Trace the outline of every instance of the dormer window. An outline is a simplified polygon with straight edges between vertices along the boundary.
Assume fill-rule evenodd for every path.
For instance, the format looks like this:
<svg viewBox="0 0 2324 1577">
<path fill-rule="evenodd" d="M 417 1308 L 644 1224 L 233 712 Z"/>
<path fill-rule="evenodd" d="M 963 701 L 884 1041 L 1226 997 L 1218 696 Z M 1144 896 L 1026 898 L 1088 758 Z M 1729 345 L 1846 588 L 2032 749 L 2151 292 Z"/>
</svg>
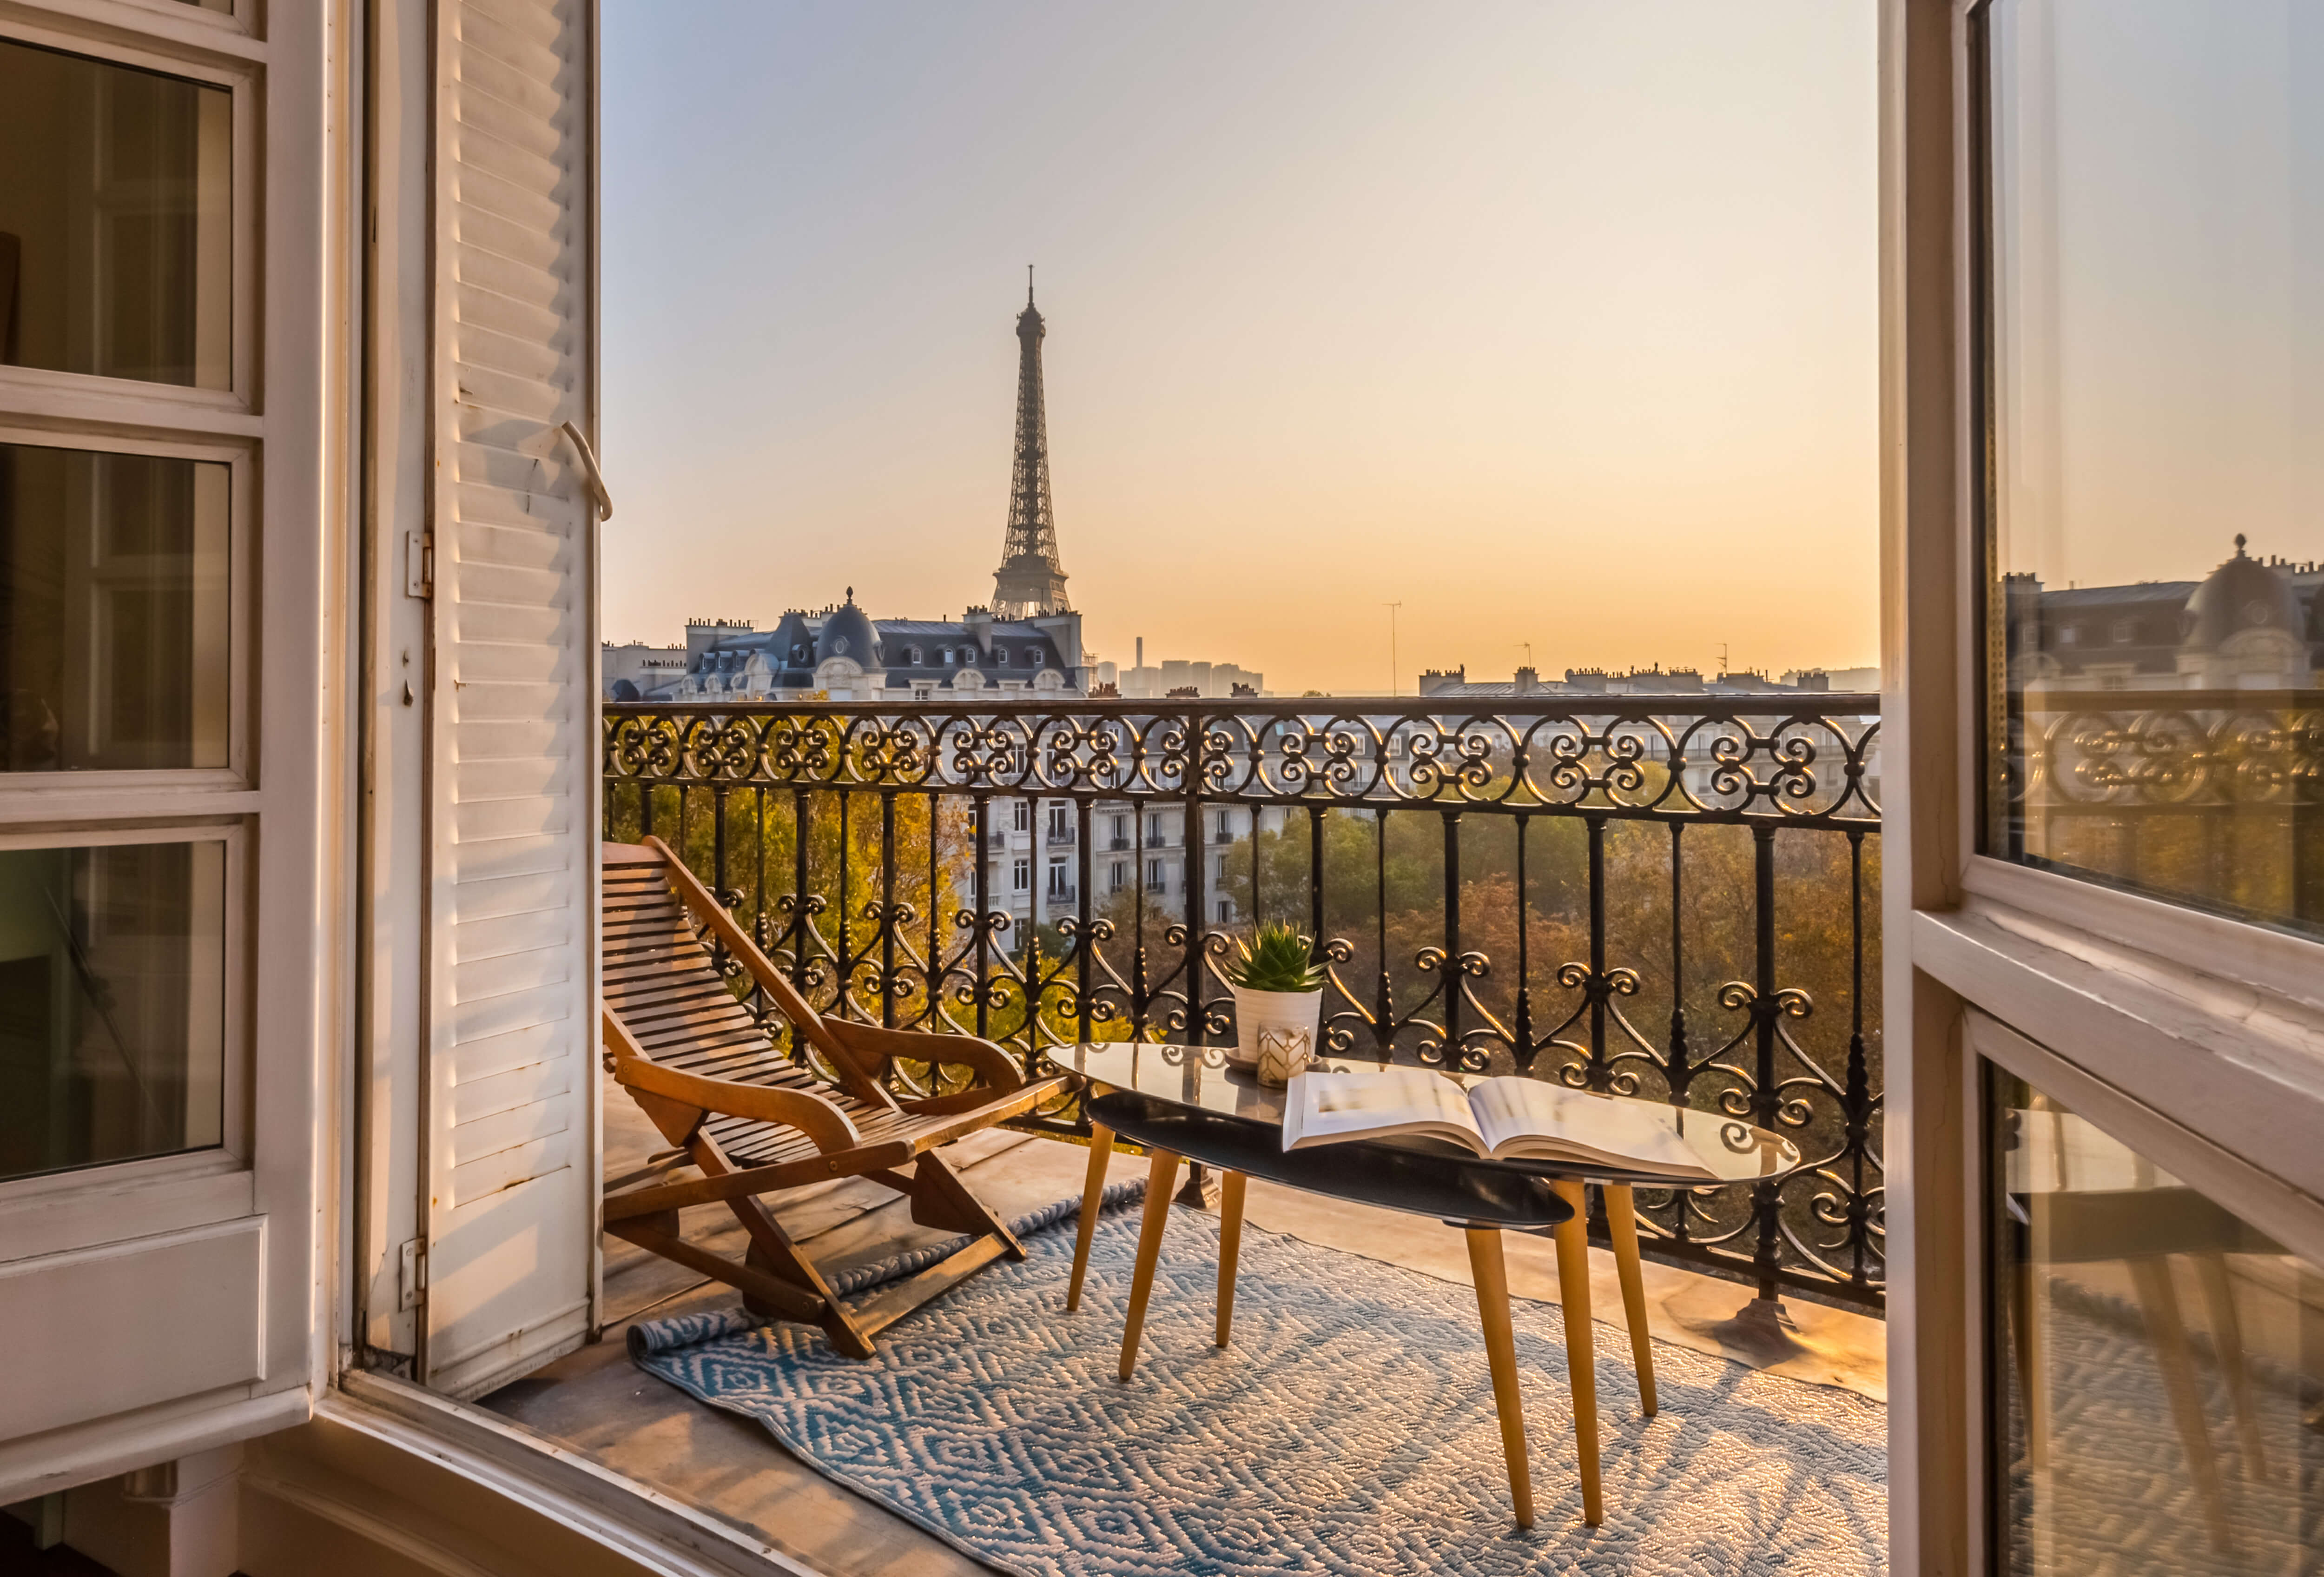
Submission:
<svg viewBox="0 0 2324 1577">
<path fill-rule="evenodd" d="M 922 666 L 922 650 L 915 645 L 908 650 L 908 661 L 909 666 Z"/>
<path fill-rule="evenodd" d="M 2116 620 L 2112 626 L 2112 640 L 2116 644 L 2128 644 L 2134 642 L 2135 636 L 2135 627 L 2132 620 Z"/>
<path fill-rule="evenodd" d="M 997 665 L 1004 667 L 1009 666 L 1010 662 L 1009 653 L 1005 648 L 996 651 L 994 659 Z"/>
</svg>

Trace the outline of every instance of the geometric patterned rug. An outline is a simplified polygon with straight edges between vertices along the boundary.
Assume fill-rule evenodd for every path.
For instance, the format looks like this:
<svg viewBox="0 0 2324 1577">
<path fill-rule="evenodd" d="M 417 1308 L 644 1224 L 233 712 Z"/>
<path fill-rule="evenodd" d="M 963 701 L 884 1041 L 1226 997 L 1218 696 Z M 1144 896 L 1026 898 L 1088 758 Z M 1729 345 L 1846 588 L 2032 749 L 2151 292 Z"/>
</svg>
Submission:
<svg viewBox="0 0 2324 1577">
<path fill-rule="evenodd" d="M 1075 1206 L 1066 1201 L 1026 1240 L 1027 1261 L 1000 1261 L 884 1332 L 871 1361 L 835 1355 L 817 1328 L 729 1312 L 634 1326 L 631 1351 L 640 1366 L 704 1401 L 760 1421 L 788 1449 L 822 1472 L 990 1564 L 1027 1577 L 1158 1577 L 1163 1574 L 1448 1572 L 1462 1577 L 1573 1572 L 1643 1577 L 1854 1577 L 1886 1571 L 1886 1409 L 1853 1393 L 1788 1380 L 1663 1342 L 1655 1348 L 1661 1414 L 1644 1418 L 1620 1326 L 1596 1330 L 1605 1525 L 1582 1525 L 1558 1309 L 1525 1299 L 1513 1304 L 1538 1522 L 1528 1533 L 1515 1528 L 1476 1306 L 1469 1288 L 1244 1225 L 1231 1347 L 1212 1345 L 1218 1222 L 1209 1213 L 1173 1207 L 1137 1370 L 1128 1386 L 1114 1378 L 1139 1213 L 1115 1209 L 1100 1217 L 1081 1311 L 1064 1313 Z"/>
</svg>

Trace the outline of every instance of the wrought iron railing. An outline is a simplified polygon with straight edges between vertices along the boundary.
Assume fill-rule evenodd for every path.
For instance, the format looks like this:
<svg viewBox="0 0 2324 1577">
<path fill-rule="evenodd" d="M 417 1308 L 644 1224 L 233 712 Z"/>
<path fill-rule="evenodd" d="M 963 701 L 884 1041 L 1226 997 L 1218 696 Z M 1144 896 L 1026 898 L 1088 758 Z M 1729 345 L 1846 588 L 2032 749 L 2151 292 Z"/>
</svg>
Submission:
<svg viewBox="0 0 2324 1577">
<path fill-rule="evenodd" d="M 1547 699 L 1503 714 L 1462 713 L 1438 701 L 980 701 L 973 711 L 936 703 L 779 703 L 707 709 L 639 702 L 604 706 L 605 835 L 623 842 L 654 833 L 676 847 L 819 1009 L 872 1021 L 982 1035 L 1014 1047 L 1036 1071 L 1054 1047 L 1092 1038 L 1231 1042 L 1232 1002 L 1219 972 L 1237 931 L 1258 919 L 1293 919 L 1329 963 L 1323 1029 L 1337 1054 L 1517 1073 L 1728 1112 L 1793 1134 L 1809 1163 L 1779 1184 L 1640 1194 L 1651 1253 L 1778 1289 L 1877 1308 L 1884 1282 L 1877 945 L 1877 696 Z M 999 900 L 1008 873 L 988 853 L 994 817 L 1030 798 L 1072 800 L 1078 823 L 1074 898 L 1017 921 Z M 1219 925 L 1209 858 L 1186 860 L 1180 891 L 1166 908 L 1146 884 L 1147 805 L 1171 805 L 1195 829 L 1206 805 L 1236 804 L 1279 824 L 1233 839 L 1227 885 L 1240 919 Z M 1123 889 L 1100 890 L 1092 821 L 1120 808 L 1138 830 Z M 1043 1120 L 1077 1125 L 1070 1107 Z"/>
<path fill-rule="evenodd" d="M 2311 689 L 2118 689 L 2078 691 L 2054 685 L 2008 695 L 1996 731 L 2003 743 L 1987 799 L 1997 845 L 2031 862 L 2259 923 L 2324 935 L 2324 694 Z"/>
</svg>

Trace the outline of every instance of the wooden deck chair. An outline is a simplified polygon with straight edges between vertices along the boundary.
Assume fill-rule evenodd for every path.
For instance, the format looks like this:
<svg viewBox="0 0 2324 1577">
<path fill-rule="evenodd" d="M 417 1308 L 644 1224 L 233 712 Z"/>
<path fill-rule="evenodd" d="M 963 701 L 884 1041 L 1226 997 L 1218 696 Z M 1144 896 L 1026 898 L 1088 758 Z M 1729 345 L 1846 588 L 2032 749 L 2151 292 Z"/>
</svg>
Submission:
<svg viewBox="0 0 2324 1577">
<path fill-rule="evenodd" d="M 836 1351 L 868 1359 L 876 1333 L 1003 1254 L 1021 1259 L 1025 1250 L 937 1154 L 936 1147 L 1025 1111 L 1061 1092 L 1064 1079 L 1027 1082 L 1009 1054 L 990 1040 L 861 1025 L 818 1015 L 667 846 L 650 836 L 639 845 L 604 844 L 602 883 L 604 1034 L 607 1070 L 701 1175 L 630 1188 L 604 1198 L 605 1231 L 740 1290 L 752 1311 L 822 1325 Z M 844 1304 L 762 1202 L 763 1195 L 843 1176 L 864 1176 L 909 1196 L 914 1222 L 973 1234 L 973 1241 L 938 1264 Z M 836 1073 L 837 1085 L 818 1078 L 778 1050 L 720 975 L 702 934 L 716 938 Z M 890 1058 L 971 1066 L 976 1082 L 955 1093 L 899 1102 L 881 1083 Z M 723 1203 L 742 1223 L 751 1242 L 742 1264 L 687 1241 L 678 1219 L 682 1207 Z"/>
</svg>

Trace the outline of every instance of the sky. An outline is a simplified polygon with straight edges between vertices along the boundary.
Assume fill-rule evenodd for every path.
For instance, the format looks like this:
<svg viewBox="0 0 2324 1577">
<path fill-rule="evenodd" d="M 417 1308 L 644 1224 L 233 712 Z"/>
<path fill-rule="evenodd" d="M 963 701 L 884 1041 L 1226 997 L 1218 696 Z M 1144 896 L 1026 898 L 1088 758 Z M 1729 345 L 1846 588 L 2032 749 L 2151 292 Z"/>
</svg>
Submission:
<svg viewBox="0 0 2324 1577">
<path fill-rule="evenodd" d="M 1869 0 L 1477 0 L 1457 6 L 1303 0 L 1128 6 L 1010 0 L 687 5 L 683 26 L 642 0 L 604 0 L 602 458 L 619 511 L 604 533 L 605 636 L 675 643 L 689 617 L 775 618 L 853 595 L 876 617 L 952 617 L 991 598 L 1007 519 L 1019 312 L 1028 263 L 1038 265 L 1056 519 L 1071 599 L 1098 658 L 1228 661 L 1264 672 L 1269 690 L 1409 691 L 1425 666 L 1504 678 L 1517 667 L 1840 667 L 1877 660 L 1876 11 Z"/>
<path fill-rule="evenodd" d="M 2236 6 L 2190 8 L 2172 0 L 2058 0 L 1997 12 L 1995 54 L 2003 105 L 1995 142 L 1998 410 L 2004 433 L 1998 493 L 2001 567 L 2035 574 L 2049 586 L 2201 578 L 2231 553 L 2240 532 L 2253 556 L 2310 562 L 2324 552 L 2324 8 L 2309 0 L 2246 0 Z"/>
</svg>

